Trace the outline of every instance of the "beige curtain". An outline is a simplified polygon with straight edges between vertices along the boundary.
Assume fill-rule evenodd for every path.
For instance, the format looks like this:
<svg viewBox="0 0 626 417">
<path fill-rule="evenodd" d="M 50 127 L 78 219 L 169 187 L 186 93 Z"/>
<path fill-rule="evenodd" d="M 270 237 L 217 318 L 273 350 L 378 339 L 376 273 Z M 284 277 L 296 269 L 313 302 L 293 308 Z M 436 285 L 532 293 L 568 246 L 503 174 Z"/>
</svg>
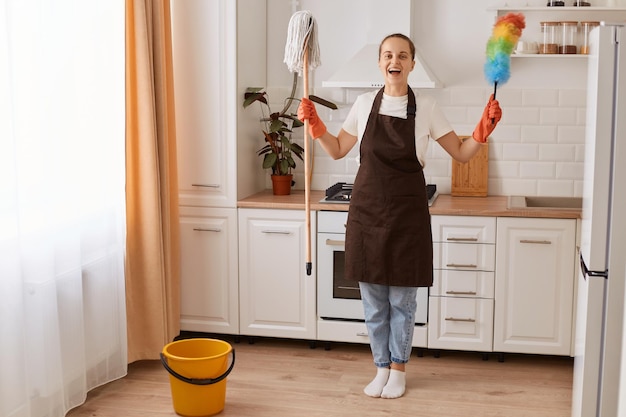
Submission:
<svg viewBox="0 0 626 417">
<path fill-rule="evenodd" d="M 126 186 L 127 210 L 126 294 L 128 334 L 128 363 L 143 359 L 157 359 L 162 348 L 179 334 L 180 310 L 180 268 L 176 152 L 170 14 L 169 0 L 126 0 L 126 160 L 127 182 Z"/>
</svg>

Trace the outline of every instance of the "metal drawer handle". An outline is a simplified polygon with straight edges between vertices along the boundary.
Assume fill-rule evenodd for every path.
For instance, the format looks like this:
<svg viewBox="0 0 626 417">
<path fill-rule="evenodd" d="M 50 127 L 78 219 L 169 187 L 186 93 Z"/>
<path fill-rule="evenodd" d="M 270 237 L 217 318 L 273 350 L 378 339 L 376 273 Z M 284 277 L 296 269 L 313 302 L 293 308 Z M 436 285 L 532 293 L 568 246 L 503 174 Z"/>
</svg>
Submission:
<svg viewBox="0 0 626 417">
<path fill-rule="evenodd" d="M 203 232 L 221 232 L 221 229 L 217 228 L 195 228 L 192 230 L 196 231 Z"/>
<path fill-rule="evenodd" d="M 478 240 L 478 238 L 472 238 L 452 237 L 448 237 L 447 239 L 448 241 L 467 242 L 477 242 Z"/>
<path fill-rule="evenodd" d="M 345 241 L 344 240 L 340 240 L 326 239 L 326 245 L 333 246 L 343 246 L 345 245 Z"/>
<path fill-rule="evenodd" d="M 453 263 L 449 264 L 446 264 L 447 267 L 460 268 L 477 268 L 477 265 L 475 264 L 458 264 Z"/>
<path fill-rule="evenodd" d="M 288 231 L 272 230 L 263 230 L 262 233 L 267 234 L 276 234 L 289 235 L 292 233 Z"/>
<path fill-rule="evenodd" d="M 358 287 L 341 286 L 340 286 L 337 286 L 338 289 L 345 290 L 360 290 L 360 288 Z"/>
<path fill-rule="evenodd" d="M 464 322 L 468 322 L 473 323 L 477 321 L 475 319 L 467 318 L 462 318 L 446 317 L 445 320 L 447 321 Z"/>
<path fill-rule="evenodd" d="M 195 184 L 190 184 L 194 187 L 198 187 L 213 188 L 220 188 L 220 184 L 197 184 L 193 183 Z"/>
<path fill-rule="evenodd" d="M 520 243 L 531 244 L 551 244 L 551 241 L 545 240 L 532 240 L 522 239 L 521 238 Z"/>
<path fill-rule="evenodd" d="M 455 295 L 477 295 L 477 292 L 473 291 L 446 291 L 446 294 Z"/>
<path fill-rule="evenodd" d="M 364 337 L 368 337 L 368 333 L 366 332 L 358 332 L 357 331 L 356 336 Z"/>
</svg>

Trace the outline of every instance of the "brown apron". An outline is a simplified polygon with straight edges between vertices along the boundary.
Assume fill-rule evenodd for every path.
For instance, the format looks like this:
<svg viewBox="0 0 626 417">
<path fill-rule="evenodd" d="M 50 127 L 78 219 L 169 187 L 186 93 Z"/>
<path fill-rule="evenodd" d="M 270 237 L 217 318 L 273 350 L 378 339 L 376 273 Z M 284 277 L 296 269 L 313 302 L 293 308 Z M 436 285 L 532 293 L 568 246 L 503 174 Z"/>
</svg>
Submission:
<svg viewBox="0 0 626 417">
<path fill-rule="evenodd" d="M 418 287 L 431 286 L 433 281 L 433 261 L 431 225 L 423 169 L 416 155 L 415 138 L 415 120 L 416 104 L 414 92 L 409 88 L 407 112 L 407 119 L 378 114 L 383 95 L 383 88 L 379 91 L 374 101 L 360 146 L 360 166 L 356 176 L 351 197 L 346 233 L 345 254 L 345 278 L 351 280 L 384 285 Z"/>
</svg>

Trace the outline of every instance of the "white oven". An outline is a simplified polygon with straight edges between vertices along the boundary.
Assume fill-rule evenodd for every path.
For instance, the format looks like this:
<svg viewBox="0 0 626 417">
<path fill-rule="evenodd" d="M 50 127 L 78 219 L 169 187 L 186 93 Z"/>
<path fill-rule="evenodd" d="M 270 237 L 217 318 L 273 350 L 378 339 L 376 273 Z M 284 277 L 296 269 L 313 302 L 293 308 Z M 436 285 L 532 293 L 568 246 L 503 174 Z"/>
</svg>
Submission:
<svg viewBox="0 0 626 417">
<path fill-rule="evenodd" d="M 345 231 L 348 212 L 342 211 L 317 211 L 317 307 L 319 319 L 342 320 L 364 320 L 363 309 L 360 297 L 360 293 L 357 282 L 347 281 L 344 277 L 345 247 Z M 427 324 L 428 300 L 428 288 L 419 288 L 417 294 L 417 309 L 415 319 L 416 324 Z"/>
</svg>

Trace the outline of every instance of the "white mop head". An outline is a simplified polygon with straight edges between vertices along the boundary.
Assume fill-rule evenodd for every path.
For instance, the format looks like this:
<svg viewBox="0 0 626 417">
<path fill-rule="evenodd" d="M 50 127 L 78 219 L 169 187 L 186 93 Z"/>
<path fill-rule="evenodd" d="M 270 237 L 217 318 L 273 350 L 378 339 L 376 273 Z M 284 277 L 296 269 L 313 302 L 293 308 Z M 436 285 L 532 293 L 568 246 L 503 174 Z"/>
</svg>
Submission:
<svg viewBox="0 0 626 417">
<path fill-rule="evenodd" d="M 310 11 L 300 11 L 293 14 L 289 23 L 287 38 L 285 49 L 284 61 L 291 72 L 297 71 L 299 75 L 302 75 L 305 50 L 308 50 L 308 63 L 310 68 L 316 68 L 321 64 L 320 59 L 320 55 L 317 37 L 316 21 Z"/>
</svg>

